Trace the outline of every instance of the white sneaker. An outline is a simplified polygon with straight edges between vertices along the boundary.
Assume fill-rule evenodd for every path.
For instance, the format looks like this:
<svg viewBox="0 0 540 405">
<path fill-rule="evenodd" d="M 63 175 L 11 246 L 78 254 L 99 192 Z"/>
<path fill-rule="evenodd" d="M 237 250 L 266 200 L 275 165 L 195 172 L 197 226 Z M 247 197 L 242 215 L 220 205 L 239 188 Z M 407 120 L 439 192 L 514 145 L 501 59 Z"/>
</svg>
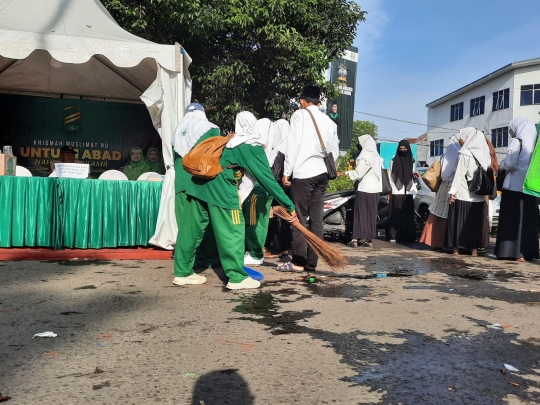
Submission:
<svg viewBox="0 0 540 405">
<path fill-rule="evenodd" d="M 235 290 L 246 289 L 254 289 L 260 287 L 261 283 L 258 281 L 250 277 L 248 277 L 241 282 L 239 283 L 232 283 L 230 282 L 225 286 L 229 289 Z"/>
<path fill-rule="evenodd" d="M 197 285 L 206 283 L 206 277 L 196 274 L 192 274 L 192 275 L 185 277 L 175 277 L 173 281 L 174 286 L 175 285 Z"/>
<path fill-rule="evenodd" d="M 263 264 L 264 260 L 264 258 L 259 259 L 255 259 L 251 256 L 249 252 L 246 252 L 244 258 L 244 265 L 259 265 Z"/>
</svg>

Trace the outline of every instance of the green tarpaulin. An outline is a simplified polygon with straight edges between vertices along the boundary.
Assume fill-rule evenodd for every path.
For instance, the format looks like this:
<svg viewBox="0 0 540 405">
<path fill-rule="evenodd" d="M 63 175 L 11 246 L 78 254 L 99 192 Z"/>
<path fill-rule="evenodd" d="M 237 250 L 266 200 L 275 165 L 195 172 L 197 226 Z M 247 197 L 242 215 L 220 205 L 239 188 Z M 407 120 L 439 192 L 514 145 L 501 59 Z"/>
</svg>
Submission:
<svg viewBox="0 0 540 405">
<path fill-rule="evenodd" d="M 68 248 L 107 248 L 135 246 L 147 246 L 154 232 L 158 213 L 162 187 L 162 182 L 115 181 L 67 179 L 31 177 L 10 177 L 0 176 L 0 247 L 53 247 L 57 249 Z"/>
</svg>

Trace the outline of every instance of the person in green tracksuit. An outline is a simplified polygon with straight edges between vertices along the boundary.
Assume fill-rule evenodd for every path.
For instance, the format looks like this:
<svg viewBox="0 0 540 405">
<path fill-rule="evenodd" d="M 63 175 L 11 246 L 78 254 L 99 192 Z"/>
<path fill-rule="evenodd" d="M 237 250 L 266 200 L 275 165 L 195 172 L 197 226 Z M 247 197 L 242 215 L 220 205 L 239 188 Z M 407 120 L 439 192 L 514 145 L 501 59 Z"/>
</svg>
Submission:
<svg viewBox="0 0 540 405">
<path fill-rule="evenodd" d="M 181 230 L 180 215 L 186 202 L 187 196 L 185 192 L 187 182 L 190 180 L 191 176 L 184 171 L 182 164 L 182 158 L 195 144 L 205 133 L 211 136 L 220 136 L 219 128 L 207 120 L 203 106 L 198 103 L 192 103 L 185 108 L 185 115 L 176 128 L 173 138 L 175 181 L 175 208 L 176 220 L 178 229 L 176 246 L 178 245 L 178 239 L 184 234 Z M 206 231 L 203 241 L 197 252 L 197 259 L 204 268 L 211 267 L 219 265 L 219 258 L 217 248 L 214 242 L 214 235 L 210 226 Z M 175 248 L 175 266 L 177 265 L 176 260 L 176 247 Z"/>
<path fill-rule="evenodd" d="M 193 269 L 197 249 L 201 243 L 208 225 L 212 226 L 221 264 L 229 281 L 226 288 L 235 289 L 256 288 L 260 286 L 259 282 L 250 278 L 243 269 L 245 234 L 245 228 L 238 190 L 239 168 L 243 169 L 293 215 L 291 222 L 297 221 L 294 205 L 281 189 L 272 174 L 259 135 L 252 131 L 245 133 L 237 133 L 227 145 L 220 160 L 223 171 L 213 179 L 209 180 L 197 178 L 189 175 L 181 169 L 176 175 L 180 177 L 178 187 L 184 190 L 185 197 L 177 220 L 180 228 L 175 251 L 174 284 L 181 285 L 202 284 L 206 282 L 206 277 L 194 273 Z M 177 127 L 174 140 L 178 139 L 179 147 L 174 150 L 182 157 L 197 144 L 212 136 L 219 136 L 212 126 L 201 136 L 195 131 L 196 125 L 191 123 L 192 131 Z M 205 124 L 199 127 L 205 130 Z"/>
<path fill-rule="evenodd" d="M 257 183 L 242 205 L 246 225 L 245 234 L 245 246 L 244 265 L 261 265 L 264 261 L 264 246 L 268 230 L 270 209 L 272 204 L 273 198 Z"/>
<path fill-rule="evenodd" d="M 270 210 L 273 198 L 258 182 L 254 186 L 251 192 L 243 202 L 243 209 L 246 225 L 246 251 L 244 259 L 244 265 L 261 265 L 264 261 L 264 246 L 268 231 Z M 281 134 L 275 123 L 266 118 L 257 121 L 254 128 L 259 135 L 261 140 L 265 140 L 266 142 L 263 147 L 269 163 L 271 168 L 278 153 L 277 147 L 281 141 Z M 242 197 L 245 193 L 241 184 L 240 191 Z"/>
</svg>

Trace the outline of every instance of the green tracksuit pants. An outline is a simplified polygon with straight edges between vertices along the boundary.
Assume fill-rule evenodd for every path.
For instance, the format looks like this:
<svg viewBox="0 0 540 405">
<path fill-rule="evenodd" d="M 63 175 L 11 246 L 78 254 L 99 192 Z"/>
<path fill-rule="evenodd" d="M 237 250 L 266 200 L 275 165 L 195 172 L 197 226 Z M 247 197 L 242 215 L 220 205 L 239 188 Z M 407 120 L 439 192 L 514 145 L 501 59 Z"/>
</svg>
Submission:
<svg viewBox="0 0 540 405">
<path fill-rule="evenodd" d="M 205 268 L 212 267 L 221 267 L 218 251 L 213 230 L 211 226 L 207 226 L 203 239 L 196 252 L 196 261 L 195 266 L 200 266 Z M 183 231 L 180 222 L 180 218 L 182 211 L 187 199 L 187 195 L 183 192 L 178 192 L 175 196 L 175 211 L 178 230 L 177 239 L 175 247 L 175 268 L 180 264 L 176 262 L 177 253 L 176 246 L 178 246 L 179 238 L 183 237 Z"/>
<path fill-rule="evenodd" d="M 185 277 L 194 273 L 193 269 L 197 250 L 204 238 L 206 229 L 210 225 L 214 233 L 215 241 L 223 269 L 230 283 L 239 283 L 249 276 L 243 269 L 245 228 L 243 216 L 241 210 L 233 210 L 221 208 L 194 197 L 185 195 L 185 199 L 179 203 L 182 205 L 177 221 L 180 226 L 175 249 L 174 272 L 176 277 Z"/>
<path fill-rule="evenodd" d="M 246 224 L 245 235 L 245 243 L 246 251 L 250 253 L 251 257 L 258 260 L 264 258 L 264 247 L 268 231 L 270 210 L 273 198 L 261 187 L 255 186 L 254 190 L 246 199 L 243 204 L 243 212 Z"/>
</svg>

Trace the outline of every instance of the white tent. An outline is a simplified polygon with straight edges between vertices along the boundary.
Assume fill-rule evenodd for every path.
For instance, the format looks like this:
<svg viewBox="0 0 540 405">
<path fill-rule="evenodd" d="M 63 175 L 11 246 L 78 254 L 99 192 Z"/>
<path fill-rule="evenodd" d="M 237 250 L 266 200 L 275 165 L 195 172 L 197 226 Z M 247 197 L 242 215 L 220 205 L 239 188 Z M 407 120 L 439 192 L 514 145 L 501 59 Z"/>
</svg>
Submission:
<svg viewBox="0 0 540 405">
<path fill-rule="evenodd" d="M 0 0 L 0 92 L 5 93 L 37 95 L 52 97 L 74 97 L 84 99 L 137 103 L 144 102 L 149 110 L 154 125 L 162 138 L 164 163 L 168 168 L 164 184 L 156 232 L 149 243 L 170 249 L 175 242 L 177 230 L 174 211 L 174 173 L 171 141 L 174 130 L 191 98 L 191 80 L 188 69 L 191 59 L 180 45 L 159 45 L 133 35 L 122 29 L 98 0 Z"/>
</svg>

